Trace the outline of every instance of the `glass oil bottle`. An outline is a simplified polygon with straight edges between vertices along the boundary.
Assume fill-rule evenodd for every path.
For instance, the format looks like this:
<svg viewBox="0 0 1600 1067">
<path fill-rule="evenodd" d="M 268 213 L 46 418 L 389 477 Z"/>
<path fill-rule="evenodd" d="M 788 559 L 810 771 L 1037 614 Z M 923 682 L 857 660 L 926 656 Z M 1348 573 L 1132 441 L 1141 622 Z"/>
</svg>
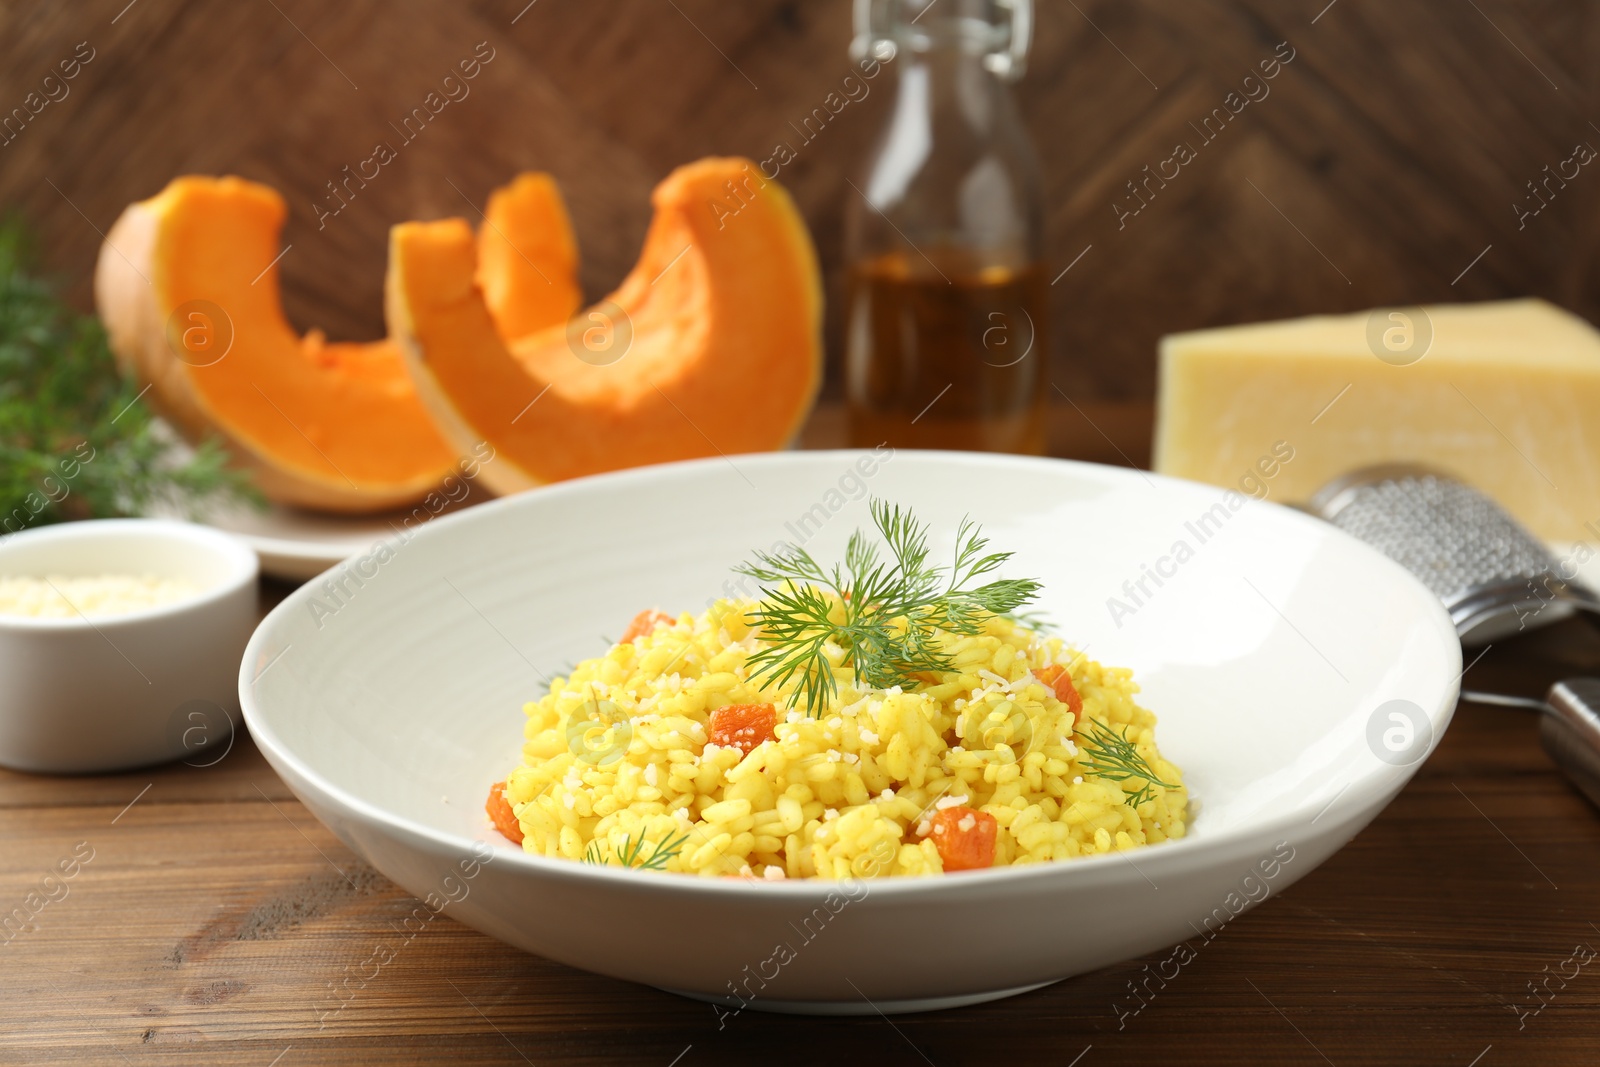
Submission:
<svg viewBox="0 0 1600 1067">
<path fill-rule="evenodd" d="M 844 344 L 845 396 L 851 445 L 1045 453 L 1048 358 L 1042 199 L 1037 161 L 1008 89 L 1024 69 L 1033 16 L 1030 0 L 857 0 L 854 53 L 893 61 L 898 80 L 888 122 L 859 178 L 852 178 L 846 236 L 848 268 Z"/>
</svg>

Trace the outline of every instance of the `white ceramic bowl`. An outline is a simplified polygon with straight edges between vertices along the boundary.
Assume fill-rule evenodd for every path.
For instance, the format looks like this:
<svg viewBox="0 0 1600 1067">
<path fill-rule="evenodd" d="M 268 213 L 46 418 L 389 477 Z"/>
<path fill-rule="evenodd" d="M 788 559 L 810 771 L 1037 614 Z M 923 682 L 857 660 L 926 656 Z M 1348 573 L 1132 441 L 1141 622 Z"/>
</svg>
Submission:
<svg viewBox="0 0 1600 1067">
<path fill-rule="evenodd" d="M 298 796 L 354 851 L 427 904 L 513 945 L 580 968 L 757 1009 L 836 1012 L 914 1010 L 975 1002 L 1047 983 L 1201 935 L 1309 872 L 1362 828 L 1401 788 L 1450 720 L 1461 663 L 1455 632 L 1433 596 L 1395 564 L 1334 528 L 1300 513 L 1137 471 L 1050 460 L 965 454 L 820 452 L 733 457 L 641 469 L 561 484 L 435 521 L 384 557 L 351 563 L 286 598 L 253 635 L 238 682 L 246 719 L 260 748 Z M 1165 753 L 1180 765 L 1200 808 L 1187 838 L 1148 849 L 1047 865 L 852 885 L 812 881 L 758 884 L 602 868 L 526 855 L 490 830 L 481 807 L 489 785 L 517 763 L 525 702 L 541 693 L 540 674 L 601 651 L 641 607 L 697 610 L 730 588 L 731 568 L 754 548 L 800 537 L 821 558 L 837 558 L 851 529 L 868 523 L 867 493 L 912 506 L 937 531 L 936 551 L 948 550 L 963 513 L 981 521 L 995 546 L 1017 552 L 1006 573 L 1044 581 L 1044 609 L 1093 659 L 1134 668 Z"/>
<path fill-rule="evenodd" d="M 125 614 L 48 619 L 0 614 L 0 764 L 32 772 L 102 772 L 158 763 L 185 756 L 203 760 L 203 750 L 232 742 L 228 716 L 237 714 L 237 662 L 257 618 L 256 555 L 231 536 L 191 523 L 145 519 L 112 519 L 67 523 L 23 531 L 0 539 L 0 576 L 152 575 L 191 582 L 201 590 L 193 598 Z"/>
</svg>

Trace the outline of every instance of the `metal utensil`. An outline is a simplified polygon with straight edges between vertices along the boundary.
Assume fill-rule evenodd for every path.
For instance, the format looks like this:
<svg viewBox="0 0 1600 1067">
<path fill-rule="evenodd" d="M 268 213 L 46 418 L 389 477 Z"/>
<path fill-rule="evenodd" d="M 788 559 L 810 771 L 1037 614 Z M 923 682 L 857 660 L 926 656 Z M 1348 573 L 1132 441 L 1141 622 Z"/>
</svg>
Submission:
<svg viewBox="0 0 1600 1067">
<path fill-rule="evenodd" d="M 1554 684 L 1544 700 L 1465 690 L 1461 694 L 1461 700 L 1475 703 L 1533 709 L 1542 713 L 1540 728 L 1541 745 L 1573 782 L 1596 806 L 1600 808 L 1600 749 L 1596 745 L 1596 738 L 1600 738 L 1600 679 L 1576 678 Z"/>
<path fill-rule="evenodd" d="M 1410 571 L 1442 599 L 1465 645 L 1472 647 L 1531 628 L 1558 622 L 1580 609 L 1600 615 L 1600 598 L 1565 570 L 1558 558 L 1487 495 L 1445 474 L 1414 465 L 1385 465 L 1352 472 L 1326 485 L 1314 495 L 1307 509 L 1388 555 Z"/>
<path fill-rule="evenodd" d="M 1329 483 L 1314 495 L 1307 509 L 1388 555 L 1427 585 L 1447 608 L 1465 646 L 1473 646 L 1565 619 L 1579 610 L 1600 618 L 1600 598 L 1563 567 L 1561 561 L 1486 494 L 1445 474 L 1414 465 L 1387 465 L 1359 470 Z M 1479 703 L 1539 710 L 1541 746 L 1590 800 L 1600 808 L 1600 678 L 1574 678 L 1555 683 L 1544 700 L 1464 690 L 1461 699 Z"/>
</svg>

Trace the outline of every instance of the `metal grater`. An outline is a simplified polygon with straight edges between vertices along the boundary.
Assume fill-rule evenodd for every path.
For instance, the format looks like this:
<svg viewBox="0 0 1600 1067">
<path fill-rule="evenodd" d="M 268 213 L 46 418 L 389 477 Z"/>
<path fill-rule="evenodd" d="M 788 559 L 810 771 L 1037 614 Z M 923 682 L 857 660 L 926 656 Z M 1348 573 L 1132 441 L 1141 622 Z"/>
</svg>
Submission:
<svg viewBox="0 0 1600 1067">
<path fill-rule="evenodd" d="M 1600 618 L 1600 599 L 1574 577 L 1562 578 L 1560 560 L 1485 494 L 1446 475 L 1417 465 L 1402 464 L 1365 468 L 1330 482 L 1314 495 L 1306 509 L 1384 552 L 1423 582 L 1445 605 L 1464 645 L 1475 645 L 1558 621 L 1581 609 Z M 1544 700 L 1463 690 L 1461 699 L 1477 703 L 1526 708 L 1541 712 L 1540 737 L 1546 752 L 1593 804 L 1600 808 L 1600 678 L 1574 678 L 1554 683 Z"/>
<path fill-rule="evenodd" d="M 1311 499 L 1308 510 L 1393 558 L 1437 594 L 1452 617 L 1464 645 L 1479 645 L 1508 635 L 1556 622 L 1581 609 L 1600 615 L 1600 597 L 1574 578 L 1563 578 L 1559 559 L 1485 494 L 1451 477 L 1413 464 L 1376 466 L 1353 472 L 1326 485 Z"/>
</svg>

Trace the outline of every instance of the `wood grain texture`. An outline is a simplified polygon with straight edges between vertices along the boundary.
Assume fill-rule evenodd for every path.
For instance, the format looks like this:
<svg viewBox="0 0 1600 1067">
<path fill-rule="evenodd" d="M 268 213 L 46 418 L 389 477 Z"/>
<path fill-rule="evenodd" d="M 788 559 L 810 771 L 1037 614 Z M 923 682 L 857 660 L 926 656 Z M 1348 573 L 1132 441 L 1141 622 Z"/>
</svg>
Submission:
<svg viewBox="0 0 1600 1067">
<path fill-rule="evenodd" d="M 1432 0 L 1403 4 L 1308 0 L 1088 0 L 1075 4 L 1041 3 L 1030 74 L 1016 92 L 1044 163 L 1050 254 L 1058 270 L 1089 250 L 1051 289 L 1054 376 L 1075 398 L 1146 400 L 1154 393 L 1154 344 L 1162 333 L 1208 325 L 1400 303 L 1538 294 L 1600 319 L 1600 178 L 1585 169 L 1521 227 L 1512 205 L 1581 141 L 1600 146 L 1589 116 L 1599 74 L 1600 9 L 1566 0 Z M 50 262 L 87 306 L 88 274 L 100 237 L 123 206 L 183 172 L 234 172 L 278 186 L 292 204 L 283 269 L 288 310 L 297 324 L 353 339 L 380 333 L 385 229 L 399 219 L 475 214 L 490 189 L 525 167 L 552 171 L 569 198 L 583 253 L 582 280 L 591 298 L 604 294 L 631 266 L 649 218 L 648 191 L 672 166 L 709 153 L 765 156 L 847 74 L 847 0 L 755 0 L 734 5 L 701 0 L 478 0 L 465 4 L 357 0 L 334 6 L 296 0 L 218 5 L 186 0 L 105 0 L 69 5 L 20 0 L 0 10 L 0 109 L 17 106 L 80 40 L 96 50 L 64 100 L 47 105 L 0 153 L 0 200 L 38 223 Z M 883 120 L 893 75 L 884 74 L 782 170 L 819 244 L 831 297 L 838 298 L 845 184 Z M 407 143 L 396 126 L 482 40 L 495 52 L 470 90 Z M 1296 58 L 1209 144 L 1195 133 L 1197 124 L 1286 40 Z M 315 205 L 380 140 L 397 145 L 398 157 L 319 230 Z M 1113 207 L 1182 141 L 1198 154 L 1131 219 Z"/>
</svg>

